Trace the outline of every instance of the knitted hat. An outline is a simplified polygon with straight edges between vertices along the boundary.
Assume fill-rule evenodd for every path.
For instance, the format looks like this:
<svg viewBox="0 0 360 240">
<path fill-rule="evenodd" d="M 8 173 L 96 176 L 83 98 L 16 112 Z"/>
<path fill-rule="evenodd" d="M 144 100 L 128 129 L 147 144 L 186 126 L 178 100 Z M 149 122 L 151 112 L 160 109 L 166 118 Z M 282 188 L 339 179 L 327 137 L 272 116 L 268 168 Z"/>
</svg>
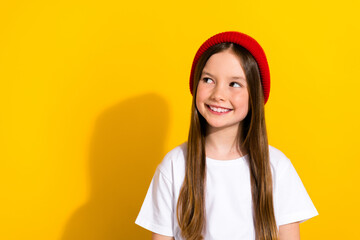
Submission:
<svg viewBox="0 0 360 240">
<path fill-rule="evenodd" d="M 199 59 L 204 52 L 209 48 L 214 45 L 225 42 L 230 42 L 235 43 L 243 47 L 249 51 L 252 55 L 256 61 L 259 68 L 261 79 L 264 97 L 264 104 L 266 103 L 269 97 L 270 85 L 270 73 L 268 64 L 264 50 L 262 48 L 256 40 L 249 36 L 245 34 L 239 32 L 233 31 L 228 31 L 226 32 L 222 32 L 215 35 L 211 37 L 202 44 L 198 50 L 193 61 L 190 78 L 190 91 L 193 95 L 193 77 L 195 69 Z"/>
</svg>

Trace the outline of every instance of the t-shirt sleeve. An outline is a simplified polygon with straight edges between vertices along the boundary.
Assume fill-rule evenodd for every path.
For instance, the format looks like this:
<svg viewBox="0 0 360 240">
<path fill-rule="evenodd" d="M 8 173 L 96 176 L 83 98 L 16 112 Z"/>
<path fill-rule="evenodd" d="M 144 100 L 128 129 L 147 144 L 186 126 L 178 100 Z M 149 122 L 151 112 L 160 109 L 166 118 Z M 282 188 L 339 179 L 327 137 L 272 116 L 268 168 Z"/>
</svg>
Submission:
<svg viewBox="0 0 360 240">
<path fill-rule="evenodd" d="M 307 192 L 300 178 L 290 160 L 284 156 L 280 164 L 279 171 L 275 179 L 275 186 L 274 190 L 275 196 L 275 207 L 276 211 L 275 213 L 278 226 L 290 223 L 297 222 L 303 222 L 319 214 L 318 213 Z"/>
<path fill-rule="evenodd" d="M 135 222 L 138 225 L 148 230 L 162 235 L 169 236 L 173 236 L 173 193 L 172 184 L 169 178 L 165 176 L 158 166 L 155 172 L 146 195 L 145 199 Z"/>
</svg>

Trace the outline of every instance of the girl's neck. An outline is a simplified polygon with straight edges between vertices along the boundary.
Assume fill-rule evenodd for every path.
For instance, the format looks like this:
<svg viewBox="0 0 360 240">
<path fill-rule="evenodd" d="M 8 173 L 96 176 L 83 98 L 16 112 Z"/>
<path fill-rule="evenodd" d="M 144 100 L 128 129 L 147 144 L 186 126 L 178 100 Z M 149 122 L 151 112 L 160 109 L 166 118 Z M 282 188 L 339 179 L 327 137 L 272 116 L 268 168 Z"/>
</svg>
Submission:
<svg viewBox="0 0 360 240">
<path fill-rule="evenodd" d="M 207 133 L 205 139 L 205 151 L 207 157 L 219 160 L 226 160 L 235 159 L 241 157 L 245 155 L 245 151 L 239 148 L 237 141 L 237 130 L 226 128 L 228 129 L 216 129 L 208 128 Z"/>
</svg>

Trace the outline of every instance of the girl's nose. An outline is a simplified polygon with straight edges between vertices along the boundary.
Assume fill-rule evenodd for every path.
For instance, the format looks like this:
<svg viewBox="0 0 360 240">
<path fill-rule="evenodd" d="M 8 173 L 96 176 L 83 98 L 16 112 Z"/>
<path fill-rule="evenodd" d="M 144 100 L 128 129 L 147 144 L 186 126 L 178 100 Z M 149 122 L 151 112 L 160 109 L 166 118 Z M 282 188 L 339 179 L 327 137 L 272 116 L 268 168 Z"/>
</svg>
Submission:
<svg viewBox="0 0 360 240">
<path fill-rule="evenodd" d="M 211 96 L 212 99 L 216 101 L 224 101 L 226 97 L 226 94 L 224 88 L 219 84 L 217 85 L 216 85 Z"/>
</svg>

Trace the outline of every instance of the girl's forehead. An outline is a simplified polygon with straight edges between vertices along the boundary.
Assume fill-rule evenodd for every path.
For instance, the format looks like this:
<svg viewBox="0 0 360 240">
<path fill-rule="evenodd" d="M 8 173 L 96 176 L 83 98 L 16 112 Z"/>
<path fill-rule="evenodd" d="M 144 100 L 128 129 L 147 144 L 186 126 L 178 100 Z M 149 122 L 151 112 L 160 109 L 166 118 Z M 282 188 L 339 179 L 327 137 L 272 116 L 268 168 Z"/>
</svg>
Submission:
<svg viewBox="0 0 360 240">
<path fill-rule="evenodd" d="M 229 75 L 230 77 L 237 76 L 241 76 L 241 77 L 245 76 L 245 75 L 240 59 L 235 53 L 228 51 L 222 51 L 211 56 L 206 63 L 202 71 L 202 74 L 206 74 L 211 75 L 215 77 L 215 75 Z"/>
</svg>

